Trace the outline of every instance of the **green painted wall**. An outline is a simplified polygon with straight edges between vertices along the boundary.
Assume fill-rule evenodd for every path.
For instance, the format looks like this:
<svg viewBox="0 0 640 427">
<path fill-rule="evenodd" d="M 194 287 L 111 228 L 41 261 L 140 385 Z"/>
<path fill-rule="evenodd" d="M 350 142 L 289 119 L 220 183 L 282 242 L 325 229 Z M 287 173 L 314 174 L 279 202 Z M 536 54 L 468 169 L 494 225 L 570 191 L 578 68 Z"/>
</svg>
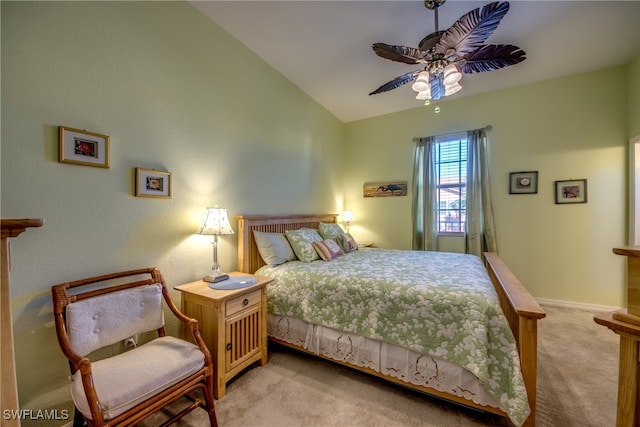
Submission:
<svg viewBox="0 0 640 427">
<path fill-rule="evenodd" d="M 558 79 L 441 103 L 442 112 L 436 115 L 431 107 L 422 107 L 371 119 L 347 124 L 345 156 L 348 164 L 345 174 L 345 206 L 354 211 L 357 220 L 350 227 L 357 239 L 376 241 L 379 247 L 411 248 L 411 180 L 414 148 L 413 137 L 433 135 L 493 125 L 489 135 L 491 148 L 492 186 L 499 253 L 535 297 L 622 307 L 625 302 L 624 259 L 612 254 L 611 249 L 627 243 L 626 211 L 627 83 L 627 67 L 621 67 Z M 588 204 L 556 205 L 554 201 L 554 180 L 588 179 Z M 394 198 L 363 198 L 362 183 L 405 179 L 409 184 L 409 196 Z M 539 192 L 534 195 L 508 195 L 509 172 L 539 170 Z M 456 249 L 465 246 L 447 241 L 447 247 Z M 606 84 L 607 91 L 593 90 Z"/>
<path fill-rule="evenodd" d="M 49 290 L 53 284 L 85 276 L 150 265 L 160 267 L 171 286 L 200 278 L 210 268 L 211 250 L 208 238 L 194 234 L 206 206 L 217 204 L 228 208 L 231 216 L 242 213 L 339 212 L 344 207 L 353 209 L 357 219 L 350 228 L 358 240 L 371 240 L 383 247 L 410 248 L 412 138 L 491 125 L 492 177 L 500 254 L 536 297 L 609 305 L 624 305 L 624 260 L 612 254 L 610 248 L 626 243 L 626 148 L 629 137 L 640 134 L 640 58 L 630 65 L 441 103 L 440 115 L 424 108 L 343 124 L 188 4 L 175 2 L 2 2 L 2 34 L 1 217 L 45 217 L 45 227 L 32 230 L 12 241 L 12 289 L 20 402 L 23 409 L 70 408 L 65 364 L 54 337 Z M 82 128 L 112 136 L 111 169 L 60 164 L 57 160 L 58 125 Z M 174 197 L 169 200 L 133 198 L 133 170 L 136 166 L 171 171 Z M 553 201 L 553 180 L 587 177 L 589 184 L 589 204 L 557 207 Z M 408 180 L 409 197 L 363 199 L 364 182 Z M 523 170 L 540 171 L 539 194 L 508 196 L 508 173 Z M 236 267 L 236 236 L 221 238 L 220 258 L 224 269 Z M 27 420 L 22 425 L 45 425 Z"/>
<path fill-rule="evenodd" d="M 12 242 L 12 299 L 20 402 L 24 409 L 42 409 L 68 402 L 67 368 L 56 342 L 52 321 L 50 286 L 64 281 L 126 269 L 153 265 L 161 268 L 170 286 L 195 280 L 209 272 L 211 261 L 210 237 L 195 235 L 206 206 L 226 206 L 235 228 L 234 215 L 243 213 L 338 212 L 342 203 L 343 124 L 189 4 L 179 2 L 2 2 L 2 114 L 1 217 L 45 217 L 45 227 L 27 232 Z M 111 168 L 105 169 L 57 163 L 59 125 L 94 131 L 111 136 Z M 134 198 L 134 167 L 153 168 L 172 172 L 172 196 L 171 200 Z M 220 261 L 225 270 L 236 269 L 236 235 L 220 238 Z"/>
</svg>

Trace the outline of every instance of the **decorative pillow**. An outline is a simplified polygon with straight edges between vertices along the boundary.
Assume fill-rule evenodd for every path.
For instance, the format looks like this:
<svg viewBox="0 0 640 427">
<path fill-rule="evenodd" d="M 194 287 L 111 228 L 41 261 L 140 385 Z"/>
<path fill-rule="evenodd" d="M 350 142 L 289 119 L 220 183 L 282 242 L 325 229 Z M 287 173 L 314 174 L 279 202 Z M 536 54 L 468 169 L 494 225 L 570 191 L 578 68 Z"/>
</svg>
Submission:
<svg viewBox="0 0 640 427">
<path fill-rule="evenodd" d="M 351 236 L 350 240 L 347 235 L 339 225 L 334 223 L 319 223 L 319 232 L 321 236 L 325 239 L 333 239 L 341 246 L 344 253 L 354 250 L 352 243 L 356 243 Z M 357 249 L 357 244 L 355 244 L 355 249 Z"/>
<path fill-rule="evenodd" d="M 332 239 L 336 240 L 339 236 L 344 234 L 343 229 L 338 224 L 334 223 L 324 223 L 320 222 L 318 230 L 320 235 L 325 239 Z"/>
<path fill-rule="evenodd" d="M 312 243 L 315 241 L 321 241 L 323 240 L 317 230 L 304 228 L 302 229 L 285 231 L 285 235 L 298 259 L 304 262 L 309 262 L 320 259 L 320 258 Z"/>
<path fill-rule="evenodd" d="M 329 261 L 339 256 L 344 255 L 343 251 L 339 244 L 333 239 L 326 239 L 320 242 L 314 241 L 312 244 L 318 253 L 321 258 L 325 261 Z"/>
<path fill-rule="evenodd" d="M 260 254 L 265 263 L 270 266 L 274 266 L 282 264 L 286 262 L 295 260 L 296 256 L 287 239 L 282 233 L 270 233 L 254 230 L 253 232 L 257 247 Z"/>
<path fill-rule="evenodd" d="M 358 249 L 358 245 L 354 238 L 348 233 L 346 233 L 341 236 L 340 235 L 341 240 L 340 242 L 342 246 L 345 253 Z"/>
</svg>

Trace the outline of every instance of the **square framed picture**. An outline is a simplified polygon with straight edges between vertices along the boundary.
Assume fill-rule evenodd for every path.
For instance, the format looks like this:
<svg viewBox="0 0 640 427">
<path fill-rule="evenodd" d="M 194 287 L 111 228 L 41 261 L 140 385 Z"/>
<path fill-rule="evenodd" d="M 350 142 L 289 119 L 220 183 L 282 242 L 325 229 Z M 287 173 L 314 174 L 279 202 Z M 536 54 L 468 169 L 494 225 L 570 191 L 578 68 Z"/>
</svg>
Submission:
<svg viewBox="0 0 640 427">
<path fill-rule="evenodd" d="M 171 173 L 149 169 L 139 168 L 135 168 L 135 196 L 138 197 L 161 198 L 171 198 Z"/>
<path fill-rule="evenodd" d="M 109 136 L 83 130 L 60 126 L 59 129 L 59 162 L 64 163 L 105 168 L 110 168 L 110 154 L 109 150 L 110 140 Z"/>
<path fill-rule="evenodd" d="M 558 204 L 587 203 L 587 179 L 579 179 L 577 180 L 567 180 L 555 181 L 555 203 Z"/>
<path fill-rule="evenodd" d="M 538 171 L 529 171 L 525 172 L 514 172 L 510 173 L 509 184 L 509 194 L 537 194 L 538 190 Z"/>
</svg>

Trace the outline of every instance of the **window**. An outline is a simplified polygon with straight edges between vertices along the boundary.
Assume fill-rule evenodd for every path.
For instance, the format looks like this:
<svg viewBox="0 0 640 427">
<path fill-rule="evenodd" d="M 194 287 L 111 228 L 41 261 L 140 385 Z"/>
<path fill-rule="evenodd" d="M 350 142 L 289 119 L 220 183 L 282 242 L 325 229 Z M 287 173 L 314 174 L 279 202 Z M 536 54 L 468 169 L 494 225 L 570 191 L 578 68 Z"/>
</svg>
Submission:
<svg viewBox="0 0 640 427">
<path fill-rule="evenodd" d="M 467 139 L 466 134 L 451 134 L 438 137 L 435 149 L 435 154 L 437 189 L 436 217 L 438 218 L 438 233 L 454 233 L 459 234 L 465 232 L 466 207 L 466 200 L 467 150 Z"/>
</svg>

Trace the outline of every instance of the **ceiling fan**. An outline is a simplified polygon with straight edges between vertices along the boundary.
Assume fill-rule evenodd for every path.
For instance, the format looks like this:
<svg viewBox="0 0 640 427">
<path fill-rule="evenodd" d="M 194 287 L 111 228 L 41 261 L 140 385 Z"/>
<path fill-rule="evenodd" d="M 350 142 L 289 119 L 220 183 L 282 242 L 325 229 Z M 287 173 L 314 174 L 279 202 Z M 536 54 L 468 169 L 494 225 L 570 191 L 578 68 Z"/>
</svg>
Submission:
<svg viewBox="0 0 640 427">
<path fill-rule="evenodd" d="M 446 31 L 438 31 L 438 8 L 444 4 L 447 0 L 424 0 L 426 9 L 434 10 L 435 18 L 435 31 L 421 40 L 417 48 L 391 45 L 383 43 L 374 43 L 372 47 L 375 53 L 382 58 L 409 64 L 422 64 L 423 68 L 404 74 L 384 84 L 368 95 L 385 92 L 413 82 L 412 89 L 417 92 L 416 99 L 424 100 L 427 105 L 430 99 L 437 101 L 443 97 L 458 92 L 461 88 L 460 81 L 463 73 L 485 72 L 495 70 L 519 63 L 526 59 L 524 51 L 518 47 L 510 44 L 486 45 L 484 43 L 497 27 L 509 9 L 509 2 L 494 2 L 473 10 L 462 16 Z M 438 106 L 435 112 L 439 112 Z"/>
</svg>

